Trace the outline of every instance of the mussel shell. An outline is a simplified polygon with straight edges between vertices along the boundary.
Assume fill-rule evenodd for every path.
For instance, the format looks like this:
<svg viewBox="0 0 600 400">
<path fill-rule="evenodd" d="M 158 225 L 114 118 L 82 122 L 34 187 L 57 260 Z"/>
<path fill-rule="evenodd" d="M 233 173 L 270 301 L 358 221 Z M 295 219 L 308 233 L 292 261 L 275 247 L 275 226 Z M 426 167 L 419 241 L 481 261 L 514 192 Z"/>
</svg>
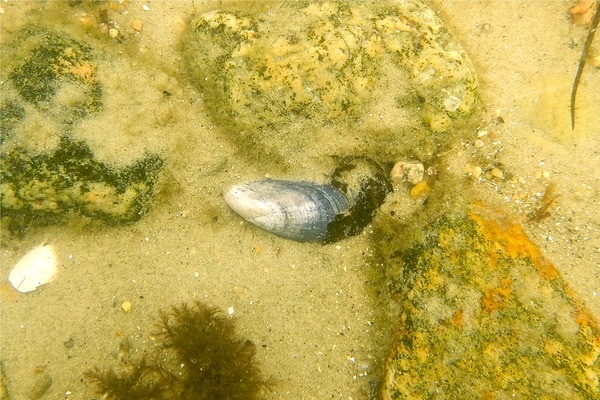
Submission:
<svg viewBox="0 0 600 400">
<path fill-rule="evenodd" d="M 348 201 L 342 192 L 332 186 L 303 181 L 292 181 L 267 179 L 233 186 L 224 196 L 226 203 L 238 214 L 251 223 L 278 236 L 301 242 L 322 241 L 326 239 L 328 225 L 335 219 L 337 215 L 346 211 L 349 207 Z"/>
<path fill-rule="evenodd" d="M 270 179 L 252 182 L 233 186 L 224 196 L 227 203 L 234 211 L 248 221 L 267 231 L 279 236 L 301 242 L 318 242 L 330 243 L 358 234 L 370 223 L 377 210 L 385 200 L 386 195 L 393 189 L 383 168 L 368 158 L 362 157 L 344 157 L 340 162 L 332 177 L 331 185 L 302 181 L 274 180 Z"/>
</svg>

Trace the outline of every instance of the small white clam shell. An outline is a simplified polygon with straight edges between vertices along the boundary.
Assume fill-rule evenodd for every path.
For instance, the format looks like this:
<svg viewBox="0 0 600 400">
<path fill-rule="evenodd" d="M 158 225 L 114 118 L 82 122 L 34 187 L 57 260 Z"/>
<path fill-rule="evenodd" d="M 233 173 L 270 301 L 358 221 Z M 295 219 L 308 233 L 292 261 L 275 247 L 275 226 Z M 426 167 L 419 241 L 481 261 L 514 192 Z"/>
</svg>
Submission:
<svg viewBox="0 0 600 400">
<path fill-rule="evenodd" d="M 334 220 L 337 215 L 348 210 L 349 204 L 344 194 L 332 186 L 303 181 L 291 181 L 267 179 L 236 185 L 229 189 L 224 196 L 226 202 L 232 210 L 251 223 L 278 236 L 302 242 L 319 241 L 326 239 L 328 225 Z"/>
<path fill-rule="evenodd" d="M 12 269 L 9 275 L 8 279 L 14 288 L 21 292 L 29 292 L 34 290 L 38 287 L 53 280 L 56 273 L 56 256 L 54 248 L 50 245 L 41 245 L 36 247 L 23 256 Z"/>
</svg>

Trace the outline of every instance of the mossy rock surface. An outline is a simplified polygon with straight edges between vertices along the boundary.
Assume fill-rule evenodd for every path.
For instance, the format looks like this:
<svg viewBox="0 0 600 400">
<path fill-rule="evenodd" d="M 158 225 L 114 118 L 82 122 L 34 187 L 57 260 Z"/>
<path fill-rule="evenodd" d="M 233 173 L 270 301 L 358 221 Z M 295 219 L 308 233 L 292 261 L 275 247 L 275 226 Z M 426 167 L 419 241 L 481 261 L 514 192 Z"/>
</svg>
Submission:
<svg viewBox="0 0 600 400">
<path fill-rule="evenodd" d="M 431 9 L 418 0 L 352 3 L 339 1 L 264 3 L 253 15 L 241 10 L 217 10 L 204 13 L 191 22 L 183 47 L 189 77 L 202 92 L 215 120 L 224 128 L 241 153 L 253 160 L 268 162 L 274 168 L 293 152 L 301 152 L 308 156 L 328 154 L 409 154 L 425 159 L 457 138 L 456 128 L 474 111 L 477 97 L 477 81 L 473 66 L 462 47 Z"/>
<path fill-rule="evenodd" d="M 389 285 L 401 308 L 395 339 L 387 361 L 382 395 L 383 399 L 462 399 L 466 398 L 507 399 L 515 397 L 545 399 L 598 399 L 600 394 L 600 330 L 554 267 L 541 255 L 539 250 L 526 236 L 519 225 L 473 214 L 464 217 L 440 219 L 427 228 L 424 240 L 401 254 L 399 265 L 389 265 Z"/>
<path fill-rule="evenodd" d="M 98 53 L 93 48 L 81 41 L 72 38 L 67 35 L 34 26 L 28 26 L 16 33 L 4 50 L 12 55 L 4 63 L 3 79 L 7 80 L 10 86 L 7 97 L 13 100 L 3 100 L 2 109 L 10 117 L 11 110 L 19 106 L 9 105 L 18 101 L 28 103 L 38 109 L 42 110 L 49 116 L 67 125 L 71 125 L 87 115 L 100 110 L 102 106 L 102 85 L 97 78 L 96 72 L 98 67 L 97 57 Z"/>
<path fill-rule="evenodd" d="M 82 142 L 75 142 L 65 136 L 55 151 L 31 156 L 26 150 L 18 148 L 3 156 L 0 162 L 0 190 L 3 216 L 11 218 L 14 225 L 33 221 L 42 222 L 57 222 L 63 219 L 65 215 L 72 212 L 114 223 L 137 221 L 149 208 L 159 172 L 163 165 L 163 160 L 155 155 L 148 155 L 134 164 L 124 168 L 118 169 L 95 160 L 92 151 Z"/>
<path fill-rule="evenodd" d="M 3 82 L 0 109 L 1 146 L 0 175 L 1 187 L 0 194 L 3 222 L 7 221 L 11 230 L 20 231 L 31 225 L 42 225 L 59 222 L 78 214 L 113 223 L 137 221 L 149 208 L 164 160 L 158 154 L 150 154 L 144 150 L 131 148 L 131 153 L 138 153 L 139 157 L 125 165 L 97 159 L 90 145 L 78 137 L 99 133 L 91 130 L 81 135 L 82 123 L 96 117 L 101 121 L 106 94 L 104 82 L 98 75 L 99 68 L 106 68 L 111 59 L 97 44 L 91 44 L 60 31 L 29 25 L 13 34 L 3 46 L 3 53 L 12 55 L 4 60 L 1 74 Z M 120 132 L 115 127 L 95 122 L 96 126 L 104 126 L 103 140 L 108 147 Z"/>
</svg>

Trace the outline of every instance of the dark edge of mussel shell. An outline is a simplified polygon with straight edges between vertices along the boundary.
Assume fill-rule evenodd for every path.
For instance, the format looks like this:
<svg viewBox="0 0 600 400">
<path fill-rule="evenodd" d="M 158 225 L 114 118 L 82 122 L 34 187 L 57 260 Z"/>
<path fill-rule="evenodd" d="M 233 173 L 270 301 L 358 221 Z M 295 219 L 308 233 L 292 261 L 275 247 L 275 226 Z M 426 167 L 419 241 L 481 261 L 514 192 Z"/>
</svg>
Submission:
<svg viewBox="0 0 600 400">
<path fill-rule="evenodd" d="M 332 176 L 331 185 L 345 194 L 351 203 L 350 209 L 346 212 L 338 215 L 328 226 L 326 235 L 322 242 L 327 243 L 332 243 L 348 237 L 360 234 L 363 230 L 372 220 L 380 206 L 384 203 L 386 197 L 393 189 L 388 175 L 383 167 L 368 157 L 356 156 L 347 156 L 342 158 Z"/>
</svg>

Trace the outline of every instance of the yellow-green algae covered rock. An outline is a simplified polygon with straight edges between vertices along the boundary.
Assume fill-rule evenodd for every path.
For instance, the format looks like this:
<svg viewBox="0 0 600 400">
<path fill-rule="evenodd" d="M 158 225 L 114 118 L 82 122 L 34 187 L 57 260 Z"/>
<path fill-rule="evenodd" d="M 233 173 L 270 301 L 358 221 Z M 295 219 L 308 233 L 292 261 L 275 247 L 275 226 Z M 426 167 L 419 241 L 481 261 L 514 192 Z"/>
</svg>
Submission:
<svg viewBox="0 0 600 400">
<path fill-rule="evenodd" d="M 72 37 L 59 29 L 47 29 L 31 24 L 16 32 L 2 46 L 2 51 L 12 56 L 4 60 L 0 75 L 2 81 L 0 103 L 0 205 L 2 209 L 2 221 L 13 231 L 20 231 L 31 225 L 42 225 L 62 221 L 75 213 L 112 223 L 125 223 L 139 220 L 149 209 L 153 200 L 155 189 L 164 161 L 159 155 L 132 148 L 131 152 L 140 154 L 139 158 L 126 165 L 118 165 L 97 159 L 90 145 L 84 140 L 78 139 L 83 122 L 92 118 L 101 118 L 106 97 L 105 82 L 98 75 L 99 68 L 107 68 L 109 60 L 102 50 L 81 39 Z M 121 129 L 106 123 L 106 132 L 94 132 L 110 145 Z"/>
<path fill-rule="evenodd" d="M 269 154 L 270 161 L 277 157 L 286 158 L 281 149 L 302 149 L 308 153 L 315 143 L 322 147 L 329 142 L 337 143 L 338 155 L 347 152 L 367 154 L 383 140 L 397 152 L 416 153 L 421 158 L 428 156 L 457 133 L 449 130 L 473 111 L 476 101 L 477 82 L 473 66 L 464 50 L 431 9 L 418 0 L 357 2 L 335 1 L 265 2 L 254 15 L 241 10 L 216 10 L 204 13 L 193 20 L 183 46 L 189 77 L 204 94 L 204 99 L 218 123 L 223 125 L 243 153 L 256 155 L 257 147 Z M 336 141 L 338 135 L 345 137 Z"/>
<path fill-rule="evenodd" d="M 9 226 L 13 230 L 19 231 L 24 225 L 35 224 L 41 225 L 61 221 L 72 212 L 113 223 L 137 222 L 150 207 L 153 197 L 156 183 L 164 162 L 159 156 L 149 154 L 127 167 L 116 168 L 96 160 L 89 147 L 83 142 L 75 141 L 65 136 L 54 151 L 37 154 L 32 154 L 24 148 L 16 148 L 2 156 L 0 160 L 0 196 L 3 218 L 10 218 Z"/>
<path fill-rule="evenodd" d="M 424 240 L 398 256 L 401 264 L 391 267 L 390 285 L 402 308 L 394 342 L 387 360 L 382 395 L 383 399 L 600 399 L 600 330 L 554 267 L 540 255 L 538 248 L 530 242 L 519 225 L 471 214 L 460 218 L 442 218 L 427 228 Z"/>
</svg>

